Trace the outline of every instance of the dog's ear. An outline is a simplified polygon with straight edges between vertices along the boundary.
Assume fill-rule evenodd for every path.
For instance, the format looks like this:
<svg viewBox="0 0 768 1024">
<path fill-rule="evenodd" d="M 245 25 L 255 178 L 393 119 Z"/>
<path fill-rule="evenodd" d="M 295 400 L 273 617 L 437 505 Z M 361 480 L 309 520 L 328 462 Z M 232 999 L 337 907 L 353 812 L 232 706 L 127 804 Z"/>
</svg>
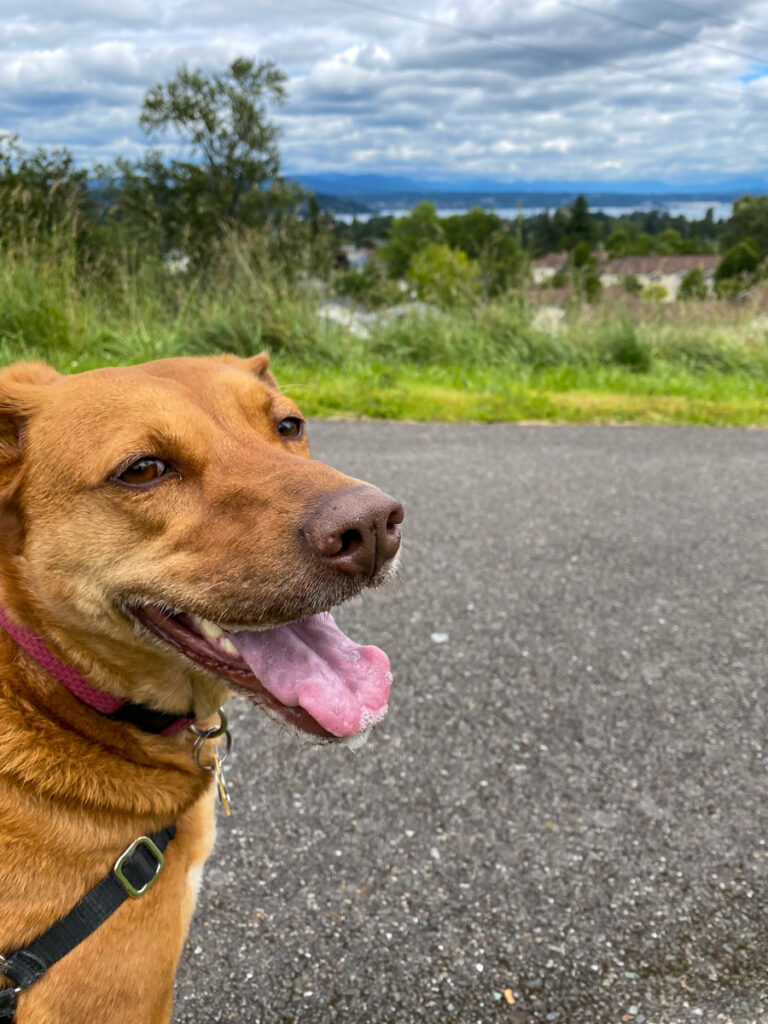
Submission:
<svg viewBox="0 0 768 1024">
<path fill-rule="evenodd" d="M 22 442 L 25 423 L 38 405 L 46 389 L 58 380 L 60 375 L 51 367 L 41 362 L 15 364 L 0 371 L 0 501 L 16 476 L 22 457 Z"/>
<path fill-rule="evenodd" d="M 43 398 L 46 389 L 59 379 L 59 374 L 43 362 L 14 364 L 0 372 L 0 572 L 7 586 L 10 577 L 6 577 L 10 559 L 21 550 L 23 539 L 23 518 L 19 506 L 19 486 L 23 461 L 23 436 L 26 423 Z"/>
<path fill-rule="evenodd" d="M 245 360 L 245 368 L 253 375 L 269 386 L 274 388 L 278 387 L 277 383 L 269 369 L 269 356 L 267 352 L 262 352 Z"/>
</svg>

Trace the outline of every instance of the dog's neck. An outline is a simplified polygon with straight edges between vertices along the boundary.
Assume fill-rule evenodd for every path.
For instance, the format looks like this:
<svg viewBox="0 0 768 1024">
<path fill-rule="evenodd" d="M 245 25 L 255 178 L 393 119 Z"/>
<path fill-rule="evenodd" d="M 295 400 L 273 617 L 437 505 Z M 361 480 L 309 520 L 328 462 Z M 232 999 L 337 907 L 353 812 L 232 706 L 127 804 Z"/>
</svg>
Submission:
<svg viewBox="0 0 768 1024">
<path fill-rule="evenodd" d="M 138 704 L 99 689 L 89 683 L 73 668 L 57 658 L 42 638 L 32 630 L 13 621 L 0 605 L 0 626 L 21 648 L 50 674 L 65 686 L 78 700 L 104 715 L 115 720 L 128 722 L 147 732 L 170 736 L 186 728 L 195 721 L 193 714 L 180 716 L 159 712 L 144 705 Z"/>
</svg>

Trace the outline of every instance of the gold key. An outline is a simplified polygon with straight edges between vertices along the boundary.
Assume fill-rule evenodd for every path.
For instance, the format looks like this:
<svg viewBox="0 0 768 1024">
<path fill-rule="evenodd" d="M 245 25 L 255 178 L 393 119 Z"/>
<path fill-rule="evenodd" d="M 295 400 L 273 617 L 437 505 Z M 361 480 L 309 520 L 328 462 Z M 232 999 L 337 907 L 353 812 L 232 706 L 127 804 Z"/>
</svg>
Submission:
<svg viewBox="0 0 768 1024">
<path fill-rule="evenodd" d="M 218 750 L 214 750 L 214 766 L 219 798 L 227 817 L 231 817 L 231 811 L 228 793 L 226 787 L 223 775 L 221 761 L 219 757 Z"/>
</svg>

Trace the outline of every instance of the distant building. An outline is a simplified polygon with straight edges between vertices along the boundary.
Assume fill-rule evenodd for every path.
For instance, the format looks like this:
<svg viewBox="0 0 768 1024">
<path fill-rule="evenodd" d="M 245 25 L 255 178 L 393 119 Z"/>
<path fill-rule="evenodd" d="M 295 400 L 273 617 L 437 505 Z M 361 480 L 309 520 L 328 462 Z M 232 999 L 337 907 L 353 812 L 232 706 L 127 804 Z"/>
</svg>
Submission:
<svg viewBox="0 0 768 1024">
<path fill-rule="evenodd" d="M 564 271 L 569 254 L 566 252 L 548 254 L 534 261 L 531 266 L 531 272 L 534 285 L 538 286 L 546 284 L 556 274 Z"/>
<path fill-rule="evenodd" d="M 597 254 L 597 270 L 603 287 L 621 286 L 627 276 L 635 277 L 643 289 L 651 285 L 662 285 L 667 291 L 665 301 L 671 301 L 676 298 L 682 280 L 690 272 L 697 269 L 701 270 L 709 291 L 713 290 L 715 272 L 722 258 L 719 254 L 700 254 L 628 256 L 610 259 L 603 254 Z M 532 277 L 535 285 L 546 285 L 556 274 L 565 272 L 567 268 L 568 253 L 554 253 L 534 261 L 532 265 Z"/>
<path fill-rule="evenodd" d="M 663 255 L 654 254 L 645 256 L 629 256 L 599 261 L 598 268 L 601 284 L 605 287 L 621 285 L 627 276 L 635 276 L 644 289 L 650 285 L 662 285 L 667 291 L 666 301 L 676 300 L 678 291 L 684 277 L 695 269 L 701 270 L 709 292 L 713 290 L 715 272 L 722 258 L 719 254 L 697 254 Z"/>
</svg>

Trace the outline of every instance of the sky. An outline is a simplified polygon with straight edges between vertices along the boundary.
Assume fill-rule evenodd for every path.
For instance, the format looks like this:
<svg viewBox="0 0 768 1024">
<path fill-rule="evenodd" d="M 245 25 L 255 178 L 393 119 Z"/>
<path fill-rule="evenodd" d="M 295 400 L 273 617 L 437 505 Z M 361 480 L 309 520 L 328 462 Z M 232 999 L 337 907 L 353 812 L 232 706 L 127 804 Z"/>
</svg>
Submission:
<svg viewBox="0 0 768 1024">
<path fill-rule="evenodd" d="M 123 156 L 140 157 L 151 142 L 181 155 L 183 144 L 173 136 L 147 140 L 137 125 L 144 91 L 171 76 L 182 63 L 217 72 L 240 54 L 273 61 L 289 76 L 287 104 L 271 112 L 281 128 L 280 148 L 285 172 L 381 173 L 455 180 L 481 177 L 505 182 L 602 183 L 607 187 L 652 181 L 692 187 L 750 179 L 768 181 L 768 0 L 420 0 L 291 0 L 108 0 L 2 0 L 0 28 L 0 131 L 17 134 L 25 148 L 67 146 L 82 166 Z"/>
</svg>

